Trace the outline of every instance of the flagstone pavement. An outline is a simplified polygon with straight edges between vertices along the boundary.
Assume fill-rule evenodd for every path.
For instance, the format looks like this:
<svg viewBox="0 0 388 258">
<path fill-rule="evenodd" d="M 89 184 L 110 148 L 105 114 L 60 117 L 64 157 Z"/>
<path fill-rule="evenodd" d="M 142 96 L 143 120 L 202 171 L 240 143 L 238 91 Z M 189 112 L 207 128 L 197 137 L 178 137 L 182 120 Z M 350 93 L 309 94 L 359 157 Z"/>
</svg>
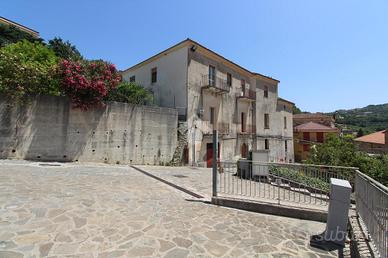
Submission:
<svg viewBox="0 0 388 258">
<path fill-rule="evenodd" d="M 261 214 L 215 206 L 206 202 L 206 198 L 198 199 L 150 177 L 128 166 L 69 163 L 64 164 L 1 160 L 0 165 L 0 258 L 29 257 L 333 257 L 337 256 L 337 252 L 325 252 L 309 247 L 309 237 L 313 234 L 321 233 L 326 225 L 322 223 Z M 206 189 L 202 189 L 203 196 L 210 192 Z M 166 169 L 154 168 L 158 173 Z M 192 172 L 190 168 L 180 168 Z M 147 170 L 154 169 L 148 165 Z"/>
</svg>

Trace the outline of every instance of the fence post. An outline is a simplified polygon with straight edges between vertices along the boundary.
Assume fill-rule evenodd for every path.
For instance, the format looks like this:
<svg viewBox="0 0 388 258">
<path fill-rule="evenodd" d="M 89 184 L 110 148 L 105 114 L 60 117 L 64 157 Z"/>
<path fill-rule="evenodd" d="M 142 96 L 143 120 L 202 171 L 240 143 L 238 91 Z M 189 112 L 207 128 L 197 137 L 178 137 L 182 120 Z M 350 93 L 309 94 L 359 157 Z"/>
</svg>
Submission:
<svg viewBox="0 0 388 258">
<path fill-rule="evenodd" d="M 212 166 L 212 196 L 215 197 L 217 196 L 217 172 L 218 154 L 218 134 L 217 130 L 213 130 L 213 147 Z"/>
</svg>

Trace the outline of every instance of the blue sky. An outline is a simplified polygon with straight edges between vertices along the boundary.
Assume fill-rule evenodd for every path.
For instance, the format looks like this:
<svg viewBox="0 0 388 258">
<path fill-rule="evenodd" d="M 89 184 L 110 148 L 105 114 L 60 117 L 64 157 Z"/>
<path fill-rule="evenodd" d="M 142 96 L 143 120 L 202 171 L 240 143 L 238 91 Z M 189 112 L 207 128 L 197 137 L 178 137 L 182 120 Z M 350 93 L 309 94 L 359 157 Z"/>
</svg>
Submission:
<svg viewBox="0 0 388 258">
<path fill-rule="evenodd" d="M 45 40 L 58 36 L 75 44 L 84 56 L 91 59 L 101 58 L 115 63 L 119 69 L 124 69 L 184 39 L 189 37 L 250 70 L 274 77 L 281 81 L 279 89 L 280 96 L 295 102 L 302 110 L 313 111 L 332 111 L 337 109 L 358 107 L 388 102 L 388 0 L 365 1 L 357 0 L 322 0 L 318 1 L 304 0 L 279 0 L 199 1 L 150 1 L 146 0 L 120 1 L 72 1 L 31 1 L 13 0 L 0 2 L 0 15 L 37 30 Z"/>
</svg>

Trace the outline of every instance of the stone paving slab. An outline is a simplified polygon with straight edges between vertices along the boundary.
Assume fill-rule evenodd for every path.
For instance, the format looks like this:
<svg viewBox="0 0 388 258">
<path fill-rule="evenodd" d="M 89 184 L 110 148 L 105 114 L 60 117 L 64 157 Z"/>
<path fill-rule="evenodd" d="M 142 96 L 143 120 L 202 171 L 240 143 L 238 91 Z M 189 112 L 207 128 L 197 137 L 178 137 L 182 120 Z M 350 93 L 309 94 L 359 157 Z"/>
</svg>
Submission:
<svg viewBox="0 0 388 258">
<path fill-rule="evenodd" d="M 205 203 L 143 174 L 127 166 L 113 166 L 94 164 L 65 164 L 58 166 L 41 166 L 37 163 L 12 161 L 0 161 L 0 257 L 231 257 L 335 257 L 337 252 L 325 252 L 309 247 L 308 242 L 310 235 L 322 232 L 325 224 L 320 223 L 254 213 L 220 207 Z"/>
</svg>

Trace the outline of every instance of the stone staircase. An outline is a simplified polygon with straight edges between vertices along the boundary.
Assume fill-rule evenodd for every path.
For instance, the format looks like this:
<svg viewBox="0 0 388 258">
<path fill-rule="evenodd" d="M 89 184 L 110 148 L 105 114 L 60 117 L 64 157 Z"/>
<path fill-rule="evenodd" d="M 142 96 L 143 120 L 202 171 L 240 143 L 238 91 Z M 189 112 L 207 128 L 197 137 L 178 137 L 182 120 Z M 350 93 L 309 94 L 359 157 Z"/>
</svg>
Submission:
<svg viewBox="0 0 388 258">
<path fill-rule="evenodd" d="M 178 121 L 177 135 L 178 139 L 177 146 L 173 155 L 173 156 L 172 160 L 167 164 L 170 166 L 179 166 L 184 165 L 184 156 L 183 158 L 184 150 L 185 146 L 187 146 L 187 134 L 188 130 L 187 126 L 187 122 Z"/>
</svg>

